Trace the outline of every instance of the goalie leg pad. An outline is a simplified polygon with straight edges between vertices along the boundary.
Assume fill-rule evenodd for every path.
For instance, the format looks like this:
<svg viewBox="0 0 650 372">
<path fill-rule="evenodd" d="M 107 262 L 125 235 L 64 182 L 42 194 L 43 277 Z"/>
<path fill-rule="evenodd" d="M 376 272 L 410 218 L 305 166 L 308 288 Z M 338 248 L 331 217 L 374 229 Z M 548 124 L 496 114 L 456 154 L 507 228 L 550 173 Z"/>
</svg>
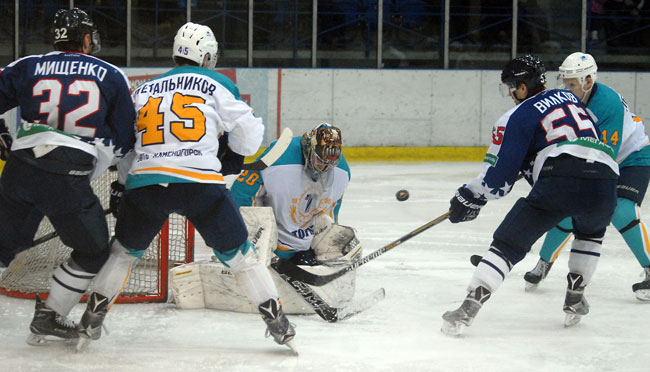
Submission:
<svg viewBox="0 0 650 372">
<path fill-rule="evenodd" d="M 109 299 L 109 304 L 112 304 L 125 285 L 136 260 L 140 258 L 144 251 L 135 251 L 133 253 L 119 242 L 119 240 L 114 239 L 111 246 L 111 253 L 107 261 L 96 276 L 93 286 L 93 291 L 98 293 Z M 138 254 L 140 257 L 137 257 L 133 254 Z"/>
<path fill-rule="evenodd" d="M 258 259 L 254 247 L 248 240 L 238 248 L 234 255 L 228 260 L 223 260 L 218 254 L 217 256 L 223 264 L 230 268 L 233 274 L 236 278 L 242 290 L 253 304 L 257 306 L 271 298 L 278 299 L 278 292 L 273 280 L 265 263 Z M 229 255 L 232 251 L 227 252 Z"/>
</svg>

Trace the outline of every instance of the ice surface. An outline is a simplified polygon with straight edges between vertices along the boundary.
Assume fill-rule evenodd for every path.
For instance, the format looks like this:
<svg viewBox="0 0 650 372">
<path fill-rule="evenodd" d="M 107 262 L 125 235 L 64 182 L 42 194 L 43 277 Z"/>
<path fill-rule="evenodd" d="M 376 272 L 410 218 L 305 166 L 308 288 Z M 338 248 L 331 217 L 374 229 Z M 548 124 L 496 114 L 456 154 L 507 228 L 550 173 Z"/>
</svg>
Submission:
<svg viewBox="0 0 650 372">
<path fill-rule="evenodd" d="M 342 323 L 328 324 L 316 316 L 292 316 L 290 320 L 297 325 L 296 343 L 301 355 L 295 358 L 288 349 L 264 338 L 264 324 L 258 315 L 205 310 L 178 310 L 171 304 L 117 304 L 109 313 L 106 324 L 111 332 L 79 354 L 61 344 L 33 348 L 25 343 L 33 311 L 34 302 L 0 296 L 0 370 L 7 371 L 340 371 L 554 371 L 650 371 L 650 303 L 637 302 L 631 289 L 632 284 L 641 280 L 641 269 L 619 234 L 611 226 L 606 238 L 599 267 L 586 295 L 591 305 L 591 312 L 574 328 L 564 328 L 562 307 L 566 285 L 567 251 L 561 254 L 548 277 L 534 293 L 525 293 L 523 275 L 535 265 L 540 242 L 533 247 L 532 254 L 514 268 L 504 283 L 486 304 L 471 327 L 459 339 L 446 336 L 439 331 L 443 312 L 459 307 L 473 270 L 468 257 L 486 252 L 493 231 L 516 199 L 527 194 L 531 187 L 521 180 L 506 198 L 488 203 L 476 221 L 453 225 L 443 222 L 358 269 L 357 297 L 381 287 L 386 288 L 386 298 L 374 307 Z M 481 171 L 480 163 L 351 163 L 352 181 L 344 199 L 339 222 L 357 228 L 366 255 L 446 212 L 454 191 Z M 410 197 L 405 203 L 395 200 L 395 192 L 401 189 L 408 189 Z M 78 320 L 83 310 L 83 304 L 73 309 L 72 318 Z M 197 259 L 206 258 L 211 253 L 203 247 L 198 250 Z M 645 203 L 641 215 L 650 216 L 649 206 Z"/>
</svg>

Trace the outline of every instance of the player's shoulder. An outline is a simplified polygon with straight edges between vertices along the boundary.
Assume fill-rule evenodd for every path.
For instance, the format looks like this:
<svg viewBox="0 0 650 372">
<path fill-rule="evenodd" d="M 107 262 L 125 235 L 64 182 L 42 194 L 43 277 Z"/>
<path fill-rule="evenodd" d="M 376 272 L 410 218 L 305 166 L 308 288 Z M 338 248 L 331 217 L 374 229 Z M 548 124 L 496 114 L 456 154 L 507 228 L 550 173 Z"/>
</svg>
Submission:
<svg viewBox="0 0 650 372">
<path fill-rule="evenodd" d="M 588 108 L 593 112 L 601 119 L 606 118 L 609 114 L 622 113 L 624 110 L 621 95 L 613 89 L 601 83 L 596 82 L 592 96 L 588 103 Z"/>
<path fill-rule="evenodd" d="M 223 87 L 239 99 L 240 97 L 239 90 L 233 81 L 225 75 L 216 71 L 197 66 L 192 66 L 186 65 L 176 67 L 164 74 L 156 78 L 152 79 L 153 80 L 179 74 L 194 74 L 211 80 Z"/>
<path fill-rule="evenodd" d="M 18 65 L 32 63 L 41 59 L 44 55 L 29 55 L 20 58 L 12 62 L 5 67 L 6 68 L 12 68 Z"/>
<path fill-rule="evenodd" d="M 301 136 L 294 136 L 289 145 L 283 154 L 276 161 L 272 166 L 291 165 L 302 165 L 302 159 Z M 266 154 L 277 142 L 277 140 L 271 143 L 267 149 L 262 155 Z"/>
<path fill-rule="evenodd" d="M 127 76 L 120 68 L 116 66 L 111 63 L 99 58 L 92 55 L 80 53 L 74 53 L 74 56 L 78 56 L 79 60 L 88 62 L 93 63 L 103 68 L 107 71 L 106 75 L 106 79 L 117 81 L 124 81 L 128 87 L 129 85 L 129 80 Z M 98 76 L 102 75 L 98 70 Z"/>
</svg>

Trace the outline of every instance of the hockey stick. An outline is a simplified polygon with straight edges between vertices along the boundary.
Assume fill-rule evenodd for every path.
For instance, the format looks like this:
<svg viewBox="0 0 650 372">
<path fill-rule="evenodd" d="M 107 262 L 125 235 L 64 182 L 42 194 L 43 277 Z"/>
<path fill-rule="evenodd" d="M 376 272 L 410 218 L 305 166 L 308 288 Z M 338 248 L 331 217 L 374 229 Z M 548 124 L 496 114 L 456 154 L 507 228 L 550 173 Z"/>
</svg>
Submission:
<svg viewBox="0 0 650 372">
<path fill-rule="evenodd" d="M 447 212 L 439 217 L 414 230 L 385 246 L 358 260 L 346 267 L 331 274 L 325 275 L 317 275 L 309 272 L 299 267 L 290 261 L 281 259 L 271 265 L 278 273 L 285 274 L 301 282 L 312 285 L 319 286 L 325 285 L 335 279 L 340 277 L 348 272 L 352 271 L 419 234 L 447 219 L 451 212 Z"/>
<path fill-rule="evenodd" d="M 291 142 L 293 137 L 293 131 L 289 128 L 285 128 L 275 143 L 275 144 L 263 157 L 258 160 L 251 163 L 243 164 L 242 169 L 247 170 L 260 171 L 270 166 L 282 156 L 288 147 Z"/>
<path fill-rule="evenodd" d="M 328 322 L 333 323 L 338 321 L 347 319 L 371 307 L 381 300 L 385 298 L 385 290 L 381 288 L 359 301 L 339 308 L 333 307 L 328 304 L 306 284 L 281 273 L 278 273 L 282 279 L 292 286 L 314 310 L 320 317 Z"/>
<path fill-rule="evenodd" d="M 32 243 L 32 247 L 39 245 L 57 237 L 58 235 L 57 231 L 53 231 L 51 232 L 46 234 L 38 238 L 34 239 Z M 107 215 L 111 213 L 110 209 L 105 209 L 104 211 L 104 215 Z"/>
</svg>

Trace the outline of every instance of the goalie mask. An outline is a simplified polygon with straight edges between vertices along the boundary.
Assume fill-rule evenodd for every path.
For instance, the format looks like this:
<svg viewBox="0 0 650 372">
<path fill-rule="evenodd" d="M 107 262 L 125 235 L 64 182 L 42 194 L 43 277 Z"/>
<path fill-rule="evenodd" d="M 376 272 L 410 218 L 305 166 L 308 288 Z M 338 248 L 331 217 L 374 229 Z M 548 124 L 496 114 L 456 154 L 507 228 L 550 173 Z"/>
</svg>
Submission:
<svg viewBox="0 0 650 372">
<path fill-rule="evenodd" d="M 51 35 L 55 46 L 59 43 L 67 42 L 82 46 L 86 34 L 91 35 L 91 54 L 99 52 L 101 49 L 100 37 L 95 24 L 85 11 L 77 8 L 72 9 L 59 9 L 55 15 L 53 25 L 51 29 Z"/>
<path fill-rule="evenodd" d="M 340 129 L 327 123 L 321 123 L 312 130 L 304 134 L 301 139 L 301 146 L 306 165 L 309 169 L 316 173 L 324 173 L 334 168 L 339 164 L 341 156 L 341 150 L 342 142 Z"/>
<path fill-rule="evenodd" d="M 181 57 L 195 62 L 200 66 L 211 70 L 215 68 L 218 56 L 218 43 L 211 29 L 207 26 L 194 23 L 188 22 L 179 29 L 174 39 L 173 52 L 173 57 Z"/>
</svg>

